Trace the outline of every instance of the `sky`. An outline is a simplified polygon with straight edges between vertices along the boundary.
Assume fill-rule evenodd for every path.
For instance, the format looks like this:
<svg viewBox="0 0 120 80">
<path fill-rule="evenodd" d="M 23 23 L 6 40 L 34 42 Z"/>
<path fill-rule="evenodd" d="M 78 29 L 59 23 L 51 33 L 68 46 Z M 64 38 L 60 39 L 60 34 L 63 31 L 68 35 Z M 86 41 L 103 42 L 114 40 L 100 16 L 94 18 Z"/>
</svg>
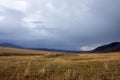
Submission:
<svg viewBox="0 0 120 80">
<path fill-rule="evenodd" d="M 120 35 L 119 37 L 120 27 L 120 0 L 0 0 L 0 42 L 8 42 L 17 44 L 21 46 L 27 47 L 56 49 L 73 50 L 91 50 L 101 45 L 117 41 L 120 41 Z"/>
</svg>

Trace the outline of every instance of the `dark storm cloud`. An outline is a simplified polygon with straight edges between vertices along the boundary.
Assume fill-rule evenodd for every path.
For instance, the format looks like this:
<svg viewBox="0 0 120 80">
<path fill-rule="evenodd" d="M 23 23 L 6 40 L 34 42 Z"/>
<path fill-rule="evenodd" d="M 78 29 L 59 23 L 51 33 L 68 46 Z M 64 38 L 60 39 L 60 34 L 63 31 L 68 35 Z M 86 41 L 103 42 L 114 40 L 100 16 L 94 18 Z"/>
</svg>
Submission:
<svg viewBox="0 0 120 80">
<path fill-rule="evenodd" d="M 0 23 L 0 41 L 4 42 L 8 42 L 6 41 L 13 43 L 11 42 L 16 42 L 21 40 L 25 40 L 27 37 L 27 36 L 30 32 L 31 31 L 27 28 L 23 26 L 22 22 L 22 18 L 26 17 L 25 16 L 22 12 L 14 9 L 10 9 L 5 7 L 2 7 L 0 6 L 4 11 L 0 11 L 0 15 L 4 17 L 2 21 Z"/>
<path fill-rule="evenodd" d="M 78 50 L 82 49 L 83 50 L 87 50 L 95 48 L 96 46 L 111 42 L 118 41 L 120 41 L 119 33 L 120 31 L 120 0 L 71 0 L 67 1 L 67 0 L 54 1 L 44 0 L 37 1 L 33 0 L 30 1 L 26 0 L 15 0 L 15 2 L 11 3 L 10 3 L 6 5 L 7 0 L 1 0 L 0 6 L 0 39 L 1 41 L 6 40 L 11 42 L 13 41 L 19 44 L 23 45 L 27 47 L 44 47 L 48 48 L 65 49 Z"/>
</svg>

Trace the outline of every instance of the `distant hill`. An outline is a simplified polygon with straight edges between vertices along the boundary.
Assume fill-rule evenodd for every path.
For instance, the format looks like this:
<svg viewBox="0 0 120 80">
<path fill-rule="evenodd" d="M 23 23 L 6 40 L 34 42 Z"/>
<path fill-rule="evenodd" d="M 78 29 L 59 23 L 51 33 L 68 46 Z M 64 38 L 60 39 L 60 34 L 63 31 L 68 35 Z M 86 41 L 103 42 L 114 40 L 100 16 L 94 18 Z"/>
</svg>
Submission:
<svg viewBox="0 0 120 80">
<path fill-rule="evenodd" d="M 99 47 L 93 50 L 92 52 L 120 52 L 120 42 L 113 42 L 113 43 L 102 46 Z"/>
<path fill-rule="evenodd" d="M 23 48 L 15 44 L 9 43 L 1 43 L 0 45 L 1 47 L 5 47 L 16 48 Z"/>
<path fill-rule="evenodd" d="M 40 48 L 24 48 L 15 44 L 9 43 L 2 43 L 1 42 L 0 47 L 4 47 L 15 48 L 26 49 L 33 50 L 46 51 L 59 52 L 73 53 L 88 53 L 101 52 L 120 52 L 120 42 L 115 42 L 113 43 L 101 46 L 91 51 L 76 51 L 72 50 L 74 51 L 70 50 L 60 50 L 54 49 Z"/>
<path fill-rule="evenodd" d="M 73 53 L 84 53 L 86 51 L 80 51 L 68 50 L 64 50 L 54 49 L 42 48 L 28 48 L 26 49 L 35 50 L 46 51 L 59 52 L 60 52 Z"/>
<path fill-rule="evenodd" d="M 15 48 L 26 49 L 33 50 L 46 51 L 56 52 L 60 52 L 73 53 L 81 53 L 83 51 L 78 51 L 66 50 L 62 50 L 54 49 L 42 48 L 24 48 L 15 44 L 11 43 L 2 43 L 1 42 L 0 47 L 4 47 Z"/>
</svg>

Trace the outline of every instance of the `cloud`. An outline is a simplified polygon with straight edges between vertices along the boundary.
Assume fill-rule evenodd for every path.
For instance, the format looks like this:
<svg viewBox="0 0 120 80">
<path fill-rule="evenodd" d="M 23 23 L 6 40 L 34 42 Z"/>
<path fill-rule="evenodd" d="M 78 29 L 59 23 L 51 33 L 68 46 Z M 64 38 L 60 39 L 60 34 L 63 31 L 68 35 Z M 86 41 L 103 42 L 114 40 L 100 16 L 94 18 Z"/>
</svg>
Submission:
<svg viewBox="0 0 120 80">
<path fill-rule="evenodd" d="M 0 6 L 5 7 L 11 9 L 13 9 L 18 10 L 23 12 L 27 10 L 27 5 L 26 1 L 22 0 L 13 0 L 15 1 L 11 0 L 7 1 L 9 0 L 0 0 L 1 4 L 0 2 Z"/>
<path fill-rule="evenodd" d="M 0 22 L 4 20 L 5 17 L 4 16 L 0 16 Z"/>
<path fill-rule="evenodd" d="M 99 46 L 100 46 L 98 43 L 97 45 L 93 45 L 85 46 L 80 47 L 80 50 L 84 51 L 88 51 L 93 50 Z"/>
<path fill-rule="evenodd" d="M 120 40 L 119 36 L 120 28 L 120 22 L 119 24 L 120 16 L 120 11 L 119 9 L 120 5 L 120 1 L 116 0 L 68 0 L 70 1 L 64 0 L 57 1 L 47 0 L 8 0 L 1 0 L 0 5 L 0 40 L 14 40 L 18 41 L 19 39 L 20 43 L 22 43 L 26 41 L 26 46 L 43 47 L 53 48 L 64 49 L 68 49 L 79 50 L 80 46 L 83 50 L 86 49 L 90 49 L 93 47 L 88 47 L 94 44 L 103 44 L 109 42 L 115 41 L 119 41 Z"/>
</svg>

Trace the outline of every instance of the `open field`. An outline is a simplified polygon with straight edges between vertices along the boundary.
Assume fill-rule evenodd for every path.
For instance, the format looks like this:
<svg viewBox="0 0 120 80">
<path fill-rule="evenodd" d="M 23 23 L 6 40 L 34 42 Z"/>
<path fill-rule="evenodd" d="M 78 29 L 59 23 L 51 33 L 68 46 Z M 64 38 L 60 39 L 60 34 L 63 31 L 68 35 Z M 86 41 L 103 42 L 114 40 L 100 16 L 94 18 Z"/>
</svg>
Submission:
<svg viewBox="0 0 120 80">
<path fill-rule="evenodd" d="M 2 54 L 0 57 L 0 80 L 120 80 L 120 54 L 119 52 L 114 53 L 90 54 L 71 54 L 46 52 L 42 51 L 26 50 L 2 48 L 0 48 L 0 54 Z M 31 54 L 35 54 L 33 55 L 31 57 Z M 23 55 L 20 55 L 21 53 Z M 19 55 L 17 55 L 18 53 Z M 11 54 L 13 55 L 10 55 Z M 38 55 L 35 55 L 36 54 Z"/>
<path fill-rule="evenodd" d="M 16 55 L 20 56 L 24 55 L 23 56 L 27 55 L 26 56 L 30 55 L 28 56 L 33 55 L 31 56 L 36 55 L 49 54 L 49 53 L 52 54 L 56 53 L 54 52 L 44 51 L 34 50 L 21 49 L 13 48 L 4 47 L 0 47 L 0 56 L 12 56 Z"/>
</svg>

